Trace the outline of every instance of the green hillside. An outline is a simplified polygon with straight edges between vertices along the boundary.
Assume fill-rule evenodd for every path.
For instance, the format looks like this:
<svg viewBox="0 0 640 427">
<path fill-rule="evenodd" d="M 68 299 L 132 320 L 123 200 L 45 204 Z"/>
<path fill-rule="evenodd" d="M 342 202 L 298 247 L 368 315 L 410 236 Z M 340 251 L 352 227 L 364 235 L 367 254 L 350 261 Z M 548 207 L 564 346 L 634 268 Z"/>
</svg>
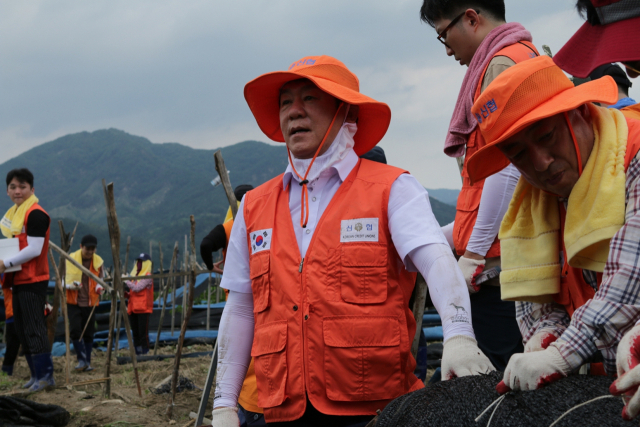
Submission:
<svg viewBox="0 0 640 427">
<path fill-rule="evenodd" d="M 153 253 L 154 263 L 158 261 L 158 241 L 162 242 L 167 266 L 174 242 L 178 241 L 182 250 L 184 243 L 184 235 L 189 233 L 189 214 L 196 217 L 197 243 L 218 223 L 223 220 L 228 204 L 222 186 L 213 188 L 209 182 L 217 176 L 213 158 L 214 150 L 195 149 L 175 143 L 155 144 L 146 139 L 115 129 L 109 129 L 67 135 L 34 148 L 0 165 L 0 176 L 17 167 L 28 167 L 35 175 L 34 187 L 42 205 L 53 218 L 51 241 L 59 242 L 58 220 L 63 219 L 66 231 L 72 230 L 76 221 L 80 221 L 75 248 L 83 234 L 92 233 L 98 237 L 100 252 L 109 266 L 111 258 L 106 225 L 105 207 L 101 181 L 113 182 L 121 234 L 121 253 L 123 258 L 128 234 L 132 238 L 131 255 L 149 251 L 149 240 L 154 242 Z M 243 183 L 258 186 L 286 169 L 287 158 L 284 146 L 276 146 L 254 141 L 246 141 L 221 149 L 233 186 Z M 455 211 L 453 207 L 432 199 L 434 213 L 441 224 L 452 221 Z M 7 196 L 0 199 L 0 211 L 5 212 L 11 203 Z"/>
</svg>

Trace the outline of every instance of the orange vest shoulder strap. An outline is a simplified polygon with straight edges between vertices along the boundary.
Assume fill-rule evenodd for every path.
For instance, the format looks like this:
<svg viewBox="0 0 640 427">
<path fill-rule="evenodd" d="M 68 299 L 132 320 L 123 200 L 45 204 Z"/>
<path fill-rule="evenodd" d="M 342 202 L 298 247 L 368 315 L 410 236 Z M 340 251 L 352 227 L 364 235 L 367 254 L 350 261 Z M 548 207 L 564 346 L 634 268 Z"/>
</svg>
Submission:
<svg viewBox="0 0 640 427">
<path fill-rule="evenodd" d="M 226 239 L 228 245 L 230 238 L 230 236 L 231 232 L 234 221 L 232 220 L 226 221 L 228 222 L 223 223 L 223 227 L 225 231 Z"/>
<path fill-rule="evenodd" d="M 404 173 L 408 173 L 408 171 L 396 167 L 381 163 L 365 159 L 360 159 L 360 166 L 358 172 L 357 178 L 360 179 L 371 182 L 382 183 L 393 183 L 397 177 Z"/>
<path fill-rule="evenodd" d="M 627 169 L 633 159 L 640 150 L 640 120 L 631 117 L 621 110 L 626 118 L 629 131 L 627 141 L 627 147 L 625 155 L 625 169 Z M 637 115 L 640 116 L 640 109 Z"/>
<path fill-rule="evenodd" d="M 625 117 L 640 120 L 640 103 L 636 103 L 636 104 L 626 107 L 625 107 L 620 110 L 625 116 Z"/>
</svg>

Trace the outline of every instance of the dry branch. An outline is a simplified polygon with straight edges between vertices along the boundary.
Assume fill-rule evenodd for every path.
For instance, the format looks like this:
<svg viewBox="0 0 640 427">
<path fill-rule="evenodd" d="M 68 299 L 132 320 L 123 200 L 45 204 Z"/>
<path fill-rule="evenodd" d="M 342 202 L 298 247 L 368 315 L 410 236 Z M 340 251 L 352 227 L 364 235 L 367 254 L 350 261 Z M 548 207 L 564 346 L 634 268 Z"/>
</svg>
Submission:
<svg viewBox="0 0 640 427">
<path fill-rule="evenodd" d="M 237 214 L 237 200 L 233 191 L 225 164 L 220 149 L 214 155 L 216 169 L 221 179 L 222 184 L 228 199 L 234 221 Z"/>
</svg>

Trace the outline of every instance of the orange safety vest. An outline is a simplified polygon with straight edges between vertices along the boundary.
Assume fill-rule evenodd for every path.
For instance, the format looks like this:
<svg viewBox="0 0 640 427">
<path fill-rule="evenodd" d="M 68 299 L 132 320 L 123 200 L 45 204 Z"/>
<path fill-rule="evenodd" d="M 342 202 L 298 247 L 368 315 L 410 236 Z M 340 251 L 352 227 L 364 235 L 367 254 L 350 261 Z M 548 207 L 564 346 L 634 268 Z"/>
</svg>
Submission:
<svg viewBox="0 0 640 427">
<path fill-rule="evenodd" d="M 11 287 L 3 282 L 2 285 L 3 293 L 4 297 L 5 315 L 5 321 L 13 317 L 12 296 L 12 291 Z"/>
<path fill-rule="evenodd" d="M 396 397 L 424 386 L 413 373 L 416 363 L 410 352 L 417 327 L 408 303 L 417 277 L 405 269 L 393 244 L 388 226 L 388 203 L 391 186 L 404 171 L 394 167 L 361 159 L 337 191 L 318 223 L 304 260 L 300 254 L 289 209 L 289 191 L 300 191 L 296 186 L 283 189 L 283 174 L 245 194 L 244 211 L 250 257 L 250 274 L 254 304 L 255 330 L 251 355 L 254 359 L 258 388 L 258 405 L 263 408 L 267 422 L 283 422 L 299 419 L 306 410 L 307 397 L 318 411 L 332 415 L 373 415 Z"/>
<path fill-rule="evenodd" d="M 47 280 L 49 280 L 48 252 L 49 242 L 50 227 L 46 231 L 45 241 L 40 255 L 26 262 L 21 265 L 22 269 L 14 273 L 8 273 L 14 277 L 12 283 L 14 285 L 35 283 Z M 21 250 L 28 246 L 27 237 L 28 218 L 30 213 L 35 210 L 39 210 L 48 215 L 47 213 L 39 204 L 35 203 L 28 210 L 25 215 L 23 231 L 16 236 L 19 242 L 19 249 Z"/>
<path fill-rule="evenodd" d="M 99 305 L 100 296 L 95 290 L 97 284 L 90 276 L 88 281 L 89 293 L 89 306 L 95 306 Z M 66 292 L 67 304 L 77 305 L 79 303 L 77 302 L 78 296 L 78 290 L 67 289 Z M 90 271 L 97 276 L 99 276 L 99 271 L 95 271 L 92 260 L 90 267 Z"/>
<path fill-rule="evenodd" d="M 130 291 L 127 312 L 129 315 L 132 314 L 153 313 L 153 307 L 154 295 L 153 284 L 145 289 L 139 292 Z M 151 276 L 151 271 L 146 274 Z"/>
<path fill-rule="evenodd" d="M 463 179 L 463 185 L 457 200 L 456 213 L 453 234 L 454 244 L 457 254 L 462 256 L 465 252 L 476 222 L 485 179 L 475 182 L 472 186 L 467 169 L 467 162 L 465 161 L 461 174 Z M 516 63 L 532 58 L 532 55 L 538 56 L 538 52 L 532 43 L 524 41 L 506 47 L 498 52 L 494 56 L 503 56 L 507 57 Z M 479 128 L 479 126 L 470 134 L 466 146 L 466 158 L 470 158 L 473 154 L 486 145 Z M 484 258 L 500 257 L 500 245 L 497 236 Z M 474 102 L 480 96 L 483 79 L 480 79 L 474 96 Z M 505 159 L 503 169 L 510 163 Z M 487 72 L 485 67 L 483 75 Z"/>
<path fill-rule="evenodd" d="M 565 258 L 565 263 L 561 280 L 561 285 L 560 292 L 554 296 L 554 300 L 563 306 L 571 318 L 576 309 L 584 305 L 588 300 L 592 299 L 596 292 L 585 280 L 581 269 L 568 266 Z M 629 165 L 640 149 L 640 120 L 635 119 L 625 111 L 621 110 L 626 117 L 629 131 L 625 156 L 625 171 Z M 561 221 L 560 244 L 564 254 L 566 254 L 563 238 L 564 232 L 565 213 L 564 204 L 559 202 Z M 602 273 L 597 273 L 597 286 L 600 286 L 602 279 Z"/>
</svg>

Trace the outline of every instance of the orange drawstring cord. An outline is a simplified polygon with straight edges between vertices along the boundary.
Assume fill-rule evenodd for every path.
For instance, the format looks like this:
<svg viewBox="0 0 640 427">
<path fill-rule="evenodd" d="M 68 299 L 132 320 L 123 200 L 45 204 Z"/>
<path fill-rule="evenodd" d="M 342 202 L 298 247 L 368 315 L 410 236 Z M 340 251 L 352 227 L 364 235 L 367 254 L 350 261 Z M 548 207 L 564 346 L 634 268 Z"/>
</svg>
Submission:
<svg viewBox="0 0 640 427">
<path fill-rule="evenodd" d="M 310 164 L 303 178 L 297 171 L 292 160 L 290 151 L 288 147 L 287 148 L 290 163 L 293 170 L 300 180 L 299 185 L 302 187 L 301 192 L 301 219 L 300 223 L 302 228 L 306 228 L 309 216 L 309 210 L 308 191 L 307 186 L 308 182 L 307 177 L 315 160 L 322 148 L 327 138 L 344 103 L 341 102 L 333 118 L 331 123 L 314 155 Z"/>
<path fill-rule="evenodd" d="M 579 178 L 582 174 L 583 170 L 580 150 L 578 146 L 574 131 L 569 119 L 567 111 L 563 113 L 567 122 L 568 127 L 570 131 L 572 139 L 576 152 L 578 164 L 579 174 Z"/>
</svg>

